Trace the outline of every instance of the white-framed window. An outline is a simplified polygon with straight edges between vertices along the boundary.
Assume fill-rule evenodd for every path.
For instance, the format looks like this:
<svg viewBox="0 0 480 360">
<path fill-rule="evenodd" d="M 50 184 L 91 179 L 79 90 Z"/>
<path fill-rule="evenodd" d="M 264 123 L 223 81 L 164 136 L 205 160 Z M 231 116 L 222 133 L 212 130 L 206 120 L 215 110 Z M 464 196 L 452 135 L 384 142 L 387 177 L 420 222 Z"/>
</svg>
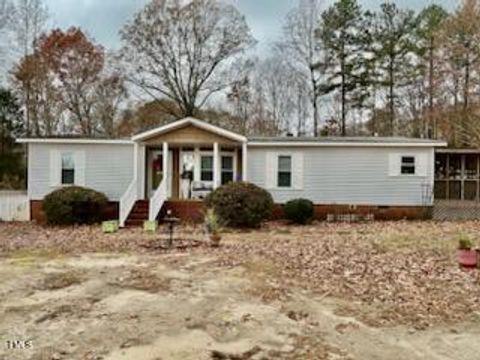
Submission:
<svg viewBox="0 0 480 360">
<path fill-rule="evenodd" d="M 278 157 L 277 186 L 280 188 L 288 188 L 292 187 L 292 155 L 279 155 Z"/>
<path fill-rule="evenodd" d="M 224 155 L 222 156 L 221 157 L 221 184 L 223 185 L 234 181 L 234 156 L 228 155 Z"/>
<path fill-rule="evenodd" d="M 71 185 L 75 184 L 75 158 L 74 153 L 70 152 L 65 152 L 61 154 L 61 184 L 64 185 Z"/>
<path fill-rule="evenodd" d="M 415 175 L 416 173 L 416 161 L 415 156 L 408 155 L 410 156 L 403 156 L 401 157 L 401 161 L 400 174 L 403 175 Z"/>
<path fill-rule="evenodd" d="M 205 181 L 209 182 L 214 180 L 214 175 L 213 156 L 209 155 L 203 155 L 201 156 L 200 177 L 201 181 Z"/>
<path fill-rule="evenodd" d="M 267 151 L 265 155 L 265 187 L 274 191 L 289 190 L 302 190 L 304 181 L 304 155 L 303 151 L 285 151 L 280 149 L 280 151 Z"/>
</svg>

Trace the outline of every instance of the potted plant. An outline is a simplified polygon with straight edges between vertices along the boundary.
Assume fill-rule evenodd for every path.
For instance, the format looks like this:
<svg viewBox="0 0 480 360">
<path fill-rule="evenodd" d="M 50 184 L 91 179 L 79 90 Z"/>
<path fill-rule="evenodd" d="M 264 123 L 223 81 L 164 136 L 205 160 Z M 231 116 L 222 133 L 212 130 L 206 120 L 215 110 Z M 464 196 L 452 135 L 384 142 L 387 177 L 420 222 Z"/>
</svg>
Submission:
<svg viewBox="0 0 480 360">
<path fill-rule="evenodd" d="M 212 247 L 218 247 L 220 243 L 221 239 L 220 231 L 221 231 L 220 221 L 219 217 L 213 209 L 208 209 L 205 215 L 204 222 L 206 231 L 209 237 L 210 242 Z"/>
<path fill-rule="evenodd" d="M 463 235 L 461 235 L 459 239 L 458 259 L 460 266 L 465 267 L 476 267 L 477 263 L 477 251 L 473 249 L 473 244 L 471 239 Z"/>
</svg>

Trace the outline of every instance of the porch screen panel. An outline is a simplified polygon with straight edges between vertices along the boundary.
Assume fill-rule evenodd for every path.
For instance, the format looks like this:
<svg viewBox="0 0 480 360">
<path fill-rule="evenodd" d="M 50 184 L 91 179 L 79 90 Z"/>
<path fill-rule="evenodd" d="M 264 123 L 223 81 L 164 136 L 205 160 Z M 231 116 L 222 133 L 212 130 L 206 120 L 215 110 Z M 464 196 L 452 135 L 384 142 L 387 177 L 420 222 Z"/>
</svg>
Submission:
<svg viewBox="0 0 480 360">
<path fill-rule="evenodd" d="M 448 185 L 447 176 L 447 154 L 436 154 L 435 159 L 435 174 L 434 195 L 435 199 L 441 200 L 447 198 L 447 183 Z"/>
</svg>

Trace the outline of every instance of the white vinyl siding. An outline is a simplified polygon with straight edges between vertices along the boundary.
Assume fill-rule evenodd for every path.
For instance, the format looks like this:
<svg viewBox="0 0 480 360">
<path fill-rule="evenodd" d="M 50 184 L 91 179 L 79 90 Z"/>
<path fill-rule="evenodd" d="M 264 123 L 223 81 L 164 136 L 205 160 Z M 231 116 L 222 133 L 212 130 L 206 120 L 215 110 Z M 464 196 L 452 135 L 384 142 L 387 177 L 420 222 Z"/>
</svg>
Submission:
<svg viewBox="0 0 480 360">
<path fill-rule="evenodd" d="M 75 185 L 80 186 L 85 186 L 86 180 L 86 163 L 85 165 L 86 158 L 85 151 L 81 150 L 80 151 L 76 151 L 74 154 L 75 170 Z"/>
<path fill-rule="evenodd" d="M 87 187 L 105 193 L 110 200 L 118 201 L 133 179 L 134 174 L 133 167 L 133 145 L 125 144 L 29 144 L 28 174 L 29 196 L 31 200 L 41 200 L 49 193 L 61 187 L 62 153 L 72 153 L 74 157 L 75 169 L 75 185 Z"/>
<path fill-rule="evenodd" d="M 271 193 L 276 203 L 284 203 L 292 199 L 302 197 L 309 199 L 317 204 L 339 204 L 416 206 L 431 205 L 432 199 L 430 195 L 433 188 L 433 169 L 434 153 L 433 148 L 410 148 L 406 149 L 393 147 L 304 147 L 289 151 L 281 147 L 275 148 L 269 147 L 249 147 L 248 157 L 248 168 L 249 180 L 257 185 L 266 189 Z M 276 156 L 289 153 L 295 154 L 292 161 L 294 186 L 290 188 L 277 188 L 276 183 Z M 416 175 L 401 175 L 401 156 L 415 156 Z"/>
</svg>

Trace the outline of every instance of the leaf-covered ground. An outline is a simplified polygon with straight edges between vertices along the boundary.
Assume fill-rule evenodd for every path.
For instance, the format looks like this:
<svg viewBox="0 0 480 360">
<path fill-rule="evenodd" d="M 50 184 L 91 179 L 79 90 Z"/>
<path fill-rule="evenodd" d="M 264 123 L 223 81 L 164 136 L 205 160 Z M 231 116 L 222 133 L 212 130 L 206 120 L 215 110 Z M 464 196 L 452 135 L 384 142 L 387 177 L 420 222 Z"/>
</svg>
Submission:
<svg viewBox="0 0 480 360">
<path fill-rule="evenodd" d="M 181 251 L 191 251 L 191 255 L 208 253 L 217 257 L 217 262 L 226 269 L 237 266 L 251 266 L 255 262 L 254 270 L 267 273 L 285 288 L 302 287 L 324 296 L 342 299 L 346 305 L 337 310 L 342 313 L 354 315 L 371 325 L 379 326 L 405 324 L 421 329 L 442 322 L 456 322 L 480 317 L 480 271 L 476 270 L 467 272 L 459 269 L 456 260 L 456 247 L 458 238 L 461 232 L 479 240 L 480 222 L 379 222 L 360 224 L 338 224 L 320 223 L 304 227 L 288 226 L 281 223 L 271 223 L 256 231 L 229 231 L 224 234 L 223 246 L 218 249 L 212 249 L 205 245 Z M 30 224 L 0 224 L 0 254 L 11 256 L 28 253 L 37 254 L 79 254 L 93 252 L 113 252 L 146 253 L 155 251 L 151 244 L 162 243 L 168 237 L 163 228 L 156 234 L 146 234 L 140 229 L 125 229 L 116 234 L 103 234 L 99 227 L 55 228 L 45 228 Z M 192 241 L 205 241 L 201 226 L 184 226 L 176 230 L 176 235 L 187 246 Z"/>
<path fill-rule="evenodd" d="M 236 239 L 223 248 L 222 261 L 223 265 L 237 265 L 255 256 L 259 256 L 276 265 L 274 275 L 289 284 L 298 284 L 326 296 L 344 299 L 348 305 L 338 311 L 350 313 L 372 325 L 387 325 L 408 324 L 420 329 L 441 322 L 456 322 L 480 317 L 480 270 L 466 271 L 459 269 L 456 260 L 456 249 L 459 233 L 479 237 L 480 222 L 449 223 L 421 222 L 378 222 L 365 224 L 321 224 L 305 227 L 288 227 L 277 224 L 262 234 L 235 235 Z"/>
</svg>

